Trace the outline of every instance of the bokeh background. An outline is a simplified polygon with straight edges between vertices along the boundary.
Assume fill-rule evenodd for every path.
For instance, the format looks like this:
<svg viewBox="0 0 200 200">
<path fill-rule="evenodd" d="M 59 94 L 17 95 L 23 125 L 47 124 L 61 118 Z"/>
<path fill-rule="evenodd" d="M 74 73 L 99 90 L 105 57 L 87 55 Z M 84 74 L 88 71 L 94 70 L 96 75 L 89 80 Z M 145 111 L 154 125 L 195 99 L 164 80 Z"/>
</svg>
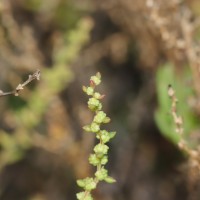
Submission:
<svg viewBox="0 0 200 200">
<path fill-rule="evenodd" d="M 107 128 L 118 133 L 110 144 L 109 162 L 107 166 L 111 175 L 118 181 L 114 184 L 101 183 L 94 193 L 95 200 L 200 200 L 199 171 L 188 165 L 187 156 L 176 147 L 178 138 L 170 113 L 170 102 L 166 92 L 168 84 L 175 84 L 180 104 L 180 113 L 185 114 L 184 119 L 187 140 L 191 139 L 191 147 L 198 147 L 199 135 L 198 127 L 200 110 L 198 100 L 200 95 L 198 45 L 200 4 L 198 0 L 187 0 L 182 1 L 174 0 L 83 0 L 0 0 L 0 89 L 8 92 L 27 79 L 28 75 L 39 69 L 41 70 L 41 80 L 32 82 L 17 96 L 0 97 L 0 200 L 76 200 L 75 194 L 81 190 L 76 184 L 76 179 L 92 175 L 94 171 L 93 167 L 88 164 L 88 157 L 96 141 L 92 134 L 83 133 L 82 127 L 92 120 L 92 114 L 87 108 L 87 97 L 82 91 L 82 85 L 88 85 L 90 76 L 99 71 L 102 75 L 102 83 L 98 90 L 106 95 L 103 101 L 104 110 L 112 120 Z"/>
</svg>

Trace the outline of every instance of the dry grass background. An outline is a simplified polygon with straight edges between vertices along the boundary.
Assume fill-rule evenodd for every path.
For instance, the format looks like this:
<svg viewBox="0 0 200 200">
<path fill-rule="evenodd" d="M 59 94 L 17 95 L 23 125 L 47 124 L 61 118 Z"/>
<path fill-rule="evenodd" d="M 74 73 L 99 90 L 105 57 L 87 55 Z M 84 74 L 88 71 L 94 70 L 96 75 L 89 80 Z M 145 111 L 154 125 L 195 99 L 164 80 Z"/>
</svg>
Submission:
<svg viewBox="0 0 200 200">
<path fill-rule="evenodd" d="M 118 135 L 111 145 L 109 168 L 113 176 L 117 179 L 117 183 L 113 185 L 102 184 L 95 193 L 96 199 L 107 200 L 137 199 L 142 200 L 175 200 L 179 199 L 198 200 L 200 195 L 199 182 L 199 172 L 193 170 L 178 149 L 161 135 L 154 121 L 154 114 L 157 104 L 155 86 L 155 73 L 164 61 L 173 63 L 177 73 L 181 74 L 182 66 L 188 65 L 192 72 L 192 82 L 190 86 L 195 89 L 196 95 L 194 106 L 198 115 L 200 111 L 198 100 L 200 95 L 198 29 L 199 1 L 189 1 L 129 0 L 85 1 L 45 0 L 40 2 L 36 0 L 1 0 L 0 8 L 0 89 L 7 90 L 14 88 L 19 83 L 26 79 L 27 75 L 39 68 L 42 74 L 40 82 L 31 84 L 21 94 L 19 98 L 13 97 L 1 98 L 0 105 L 0 143 L 1 147 L 0 156 L 0 200 L 54 200 L 75 199 L 75 194 L 78 190 L 75 180 L 93 172 L 86 160 L 95 141 L 93 137 L 82 133 L 81 127 L 89 122 L 92 117 L 86 106 L 86 98 L 81 90 L 81 86 L 87 82 L 91 74 L 101 71 L 103 78 L 103 86 L 99 89 L 106 94 L 104 105 L 112 120 L 109 129 L 117 131 Z"/>
</svg>

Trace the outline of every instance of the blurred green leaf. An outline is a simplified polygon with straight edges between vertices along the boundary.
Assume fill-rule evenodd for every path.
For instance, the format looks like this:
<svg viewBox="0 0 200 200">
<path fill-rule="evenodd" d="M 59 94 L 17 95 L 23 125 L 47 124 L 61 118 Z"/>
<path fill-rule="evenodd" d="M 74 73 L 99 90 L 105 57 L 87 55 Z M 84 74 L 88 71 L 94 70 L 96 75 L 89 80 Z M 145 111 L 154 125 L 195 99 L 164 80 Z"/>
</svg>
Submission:
<svg viewBox="0 0 200 200">
<path fill-rule="evenodd" d="M 197 129 L 198 125 L 198 120 L 194 113 L 188 104 L 188 99 L 193 95 L 193 91 L 192 86 L 187 86 L 188 78 L 192 77 L 191 76 L 191 72 L 187 69 L 183 67 L 180 71 L 176 73 L 172 64 L 169 63 L 162 66 L 157 70 L 156 79 L 156 83 L 158 99 L 159 108 L 155 114 L 155 119 L 157 124 L 163 135 L 171 141 L 176 144 L 179 140 L 179 135 L 175 131 L 175 125 L 173 119 L 171 115 L 171 101 L 168 95 L 168 85 L 171 84 L 175 91 L 178 99 L 177 110 L 178 114 L 182 116 L 183 118 L 184 133 L 184 137 L 187 138 L 193 129 Z"/>
</svg>

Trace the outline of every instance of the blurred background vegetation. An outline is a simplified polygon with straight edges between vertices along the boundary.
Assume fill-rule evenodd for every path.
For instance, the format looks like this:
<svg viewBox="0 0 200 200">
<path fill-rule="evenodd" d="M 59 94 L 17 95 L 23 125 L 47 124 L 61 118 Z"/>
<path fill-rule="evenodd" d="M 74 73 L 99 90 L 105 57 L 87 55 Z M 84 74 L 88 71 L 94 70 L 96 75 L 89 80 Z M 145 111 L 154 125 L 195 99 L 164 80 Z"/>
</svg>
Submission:
<svg viewBox="0 0 200 200">
<path fill-rule="evenodd" d="M 93 172 L 87 159 L 95 142 L 93 135 L 83 134 L 82 127 L 91 121 L 92 115 L 87 108 L 87 98 L 81 90 L 82 86 L 87 84 L 90 76 L 98 71 L 102 73 L 103 81 L 100 91 L 106 94 L 104 101 L 104 110 L 113 119 L 108 128 L 117 131 L 117 135 L 110 145 L 110 151 L 108 168 L 117 183 L 111 185 L 102 183 L 94 195 L 96 200 L 199 200 L 200 194 L 200 186 L 199 171 L 190 166 L 185 156 L 177 147 L 179 137 L 176 133 L 170 113 L 170 103 L 167 93 L 167 84 L 172 84 L 175 88 L 180 103 L 178 109 L 183 117 L 185 132 L 184 136 L 192 148 L 197 148 L 200 143 L 199 121 L 200 109 L 200 84 L 199 73 L 200 69 L 199 52 L 199 26 L 200 2 L 196 0 L 146 0 L 92 0 L 42 0 L 0 0 L 0 90 L 8 91 L 14 88 L 37 69 L 41 69 L 41 80 L 30 84 L 21 92 L 19 97 L 11 96 L 0 98 L 0 200 L 74 200 L 79 189 L 76 185 L 76 179 L 90 176 Z"/>
</svg>

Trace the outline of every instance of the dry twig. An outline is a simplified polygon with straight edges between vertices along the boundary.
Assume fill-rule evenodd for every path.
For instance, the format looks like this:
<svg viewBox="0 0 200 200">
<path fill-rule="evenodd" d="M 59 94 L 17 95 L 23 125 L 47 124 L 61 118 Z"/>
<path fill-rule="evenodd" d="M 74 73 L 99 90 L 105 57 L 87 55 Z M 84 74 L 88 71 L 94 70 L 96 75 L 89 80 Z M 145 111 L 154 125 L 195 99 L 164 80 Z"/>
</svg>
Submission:
<svg viewBox="0 0 200 200">
<path fill-rule="evenodd" d="M 18 96 L 20 91 L 24 89 L 24 87 L 34 80 L 37 79 L 35 80 L 40 80 L 40 70 L 37 70 L 34 74 L 30 75 L 29 76 L 27 80 L 21 84 L 17 84 L 19 85 L 13 90 L 8 92 L 2 92 L 4 91 L 0 90 L 0 97 L 7 96 L 7 95 L 11 95 Z"/>
<path fill-rule="evenodd" d="M 180 139 L 178 143 L 179 148 L 185 152 L 189 155 L 190 163 L 191 163 L 193 167 L 197 167 L 200 172 L 200 163 L 199 154 L 198 150 L 194 150 L 189 147 L 186 141 L 183 136 L 184 129 L 183 126 L 183 120 L 181 116 L 177 114 L 177 104 L 178 100 L 176 96 L 175 91 L 170 84 L 168 87 L 168 94 L 172 102 L 171 107 L 171 114 L 173 118 L 176 128 L 176 132 L 180 135 Z"/>
</svg>

